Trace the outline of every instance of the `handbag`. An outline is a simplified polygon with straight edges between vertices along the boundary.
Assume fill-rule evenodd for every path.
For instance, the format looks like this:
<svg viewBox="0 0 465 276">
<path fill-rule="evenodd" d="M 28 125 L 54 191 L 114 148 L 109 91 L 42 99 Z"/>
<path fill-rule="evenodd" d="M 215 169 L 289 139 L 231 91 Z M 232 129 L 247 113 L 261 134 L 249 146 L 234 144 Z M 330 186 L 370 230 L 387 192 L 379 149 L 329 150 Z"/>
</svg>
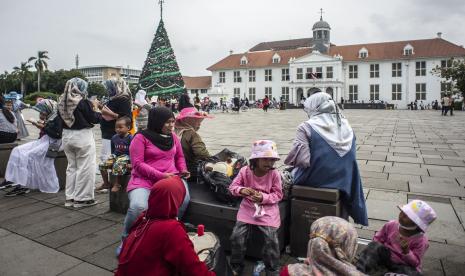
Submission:
<svg viewBox="0 0 465 276">
<path fill-rule="evenodd" d="M 47 151 L 46 153 L 46 157 L 55 159 L 56 158 L 58 157 L 60 148 L 61 146 L 61 141 L 60 143 L 54 142 L 49 142 L 49 146 Z"/>
</svg>

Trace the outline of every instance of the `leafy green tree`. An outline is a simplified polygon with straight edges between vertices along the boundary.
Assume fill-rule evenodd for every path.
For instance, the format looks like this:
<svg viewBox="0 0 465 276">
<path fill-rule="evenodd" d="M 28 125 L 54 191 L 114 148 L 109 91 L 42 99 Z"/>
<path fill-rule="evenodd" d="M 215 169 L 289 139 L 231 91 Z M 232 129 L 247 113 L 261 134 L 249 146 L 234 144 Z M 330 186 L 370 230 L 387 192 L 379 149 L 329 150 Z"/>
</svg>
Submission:
<svg viewBox="0 0 465 276">
<path fill-rule="evenodd" d="M 85 75 L 84 75 L 78 70 L 73 69 L 71 70 L 58 70 L 54 72 L 50 72 L 50 71 L 44 73 L 43 77 L 45 86 L 47 90 L 53 92 L 57 94 L 59 94 L 63 93 L 66 82 L 70 79 L 76 77 L 82 78 L 82 79 L 86 80 Z"/>
<path fill-rule="evenodd" d="M 463 97 L 465 97 L 465 61 L 452 59 L 449 66 L 444 67 L 438 66 L 432 70 L 432 73 L 442 78 L 445 78 L 447 82 L 451 83 L 453 85 L 453 89 L 457 90 L 461 92 Z"/>
<path fill-rule="evenodd" d="M 99 98 L 101 98 L 107 94 L 105 87 L 100 83 L 96 82 L 92 82 L 94 83 L 90 83 L 88 87 L 88 92 L 90 97 L 92 96 L 96 96 Z"/>
<path fill-rule="evenodd" d="M 18 68 L 18 66 L 13 67 L 13 74 L 17 75 L 20 80 L 21 84 L 21 92 L 23 95 L 24 96 L 26 92 L 26 83 L 27 77 L 32 73 L 28 70 L 33 67 L 27 62 L 21 62 L 21 64 Z"/>
<path fill-rule="evenodd" d="M 6 70 L 2 75 L 1 73 L 0 82 L 0 86 L 3 92 L 3 93 L 7 93 L 10 91 L 19 91 L 20 89 L 20 81 L 18 77 L 14 74 L 12 73 L 8 73 Z"/>
<path fill-rule="evenodd" d="M 48 64 L 46 60 L 50 59 L 49 58 L 48 55 L 48 51 L 38 51 L 38 53 L 37 57 L 30 57 L 28 61 L 29 62 L 34 61 L 35 59 L 34 65 L 37 71 L 37 78 L 38 82 L 37 89 L 38 87 L 38 92 L 40 92 L 41 85 L 40 84 L 41 77 L 41 73 L 48 69 Z"/>
</svg>

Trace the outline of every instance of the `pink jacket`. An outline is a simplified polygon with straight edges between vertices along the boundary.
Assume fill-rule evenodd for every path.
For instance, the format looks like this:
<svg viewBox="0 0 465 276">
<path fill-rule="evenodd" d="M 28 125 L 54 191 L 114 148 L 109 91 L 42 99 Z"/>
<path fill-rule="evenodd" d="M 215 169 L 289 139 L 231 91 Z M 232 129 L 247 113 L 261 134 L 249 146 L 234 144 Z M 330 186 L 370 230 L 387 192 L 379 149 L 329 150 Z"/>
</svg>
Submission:
<svg viewBox="0 0 465 276">
<path fill-rule="evenodd" d="M 129 148 L 132 168 L 131 177 L 127 187 L 127 192 L 137 188 L 142 188 L 151 189 L 152 185 L 163 178 L 165 173 L 177 173 L 187 171 L 185 160 L 180 142 L 176 135 L 173 133 L 174 144 L 173 148 L 167 151 L 164 151 L 158 148 L 147 139 L 143 135 L 139 134 L 134 137 Z"/>
<path fill-rule="evenodd" d="M 273 170 L 264 176 L 260 177 L 255 176 L 248 166 L 242 168 L 230 186 L 229 189 L 234 196 L 241 196 L 240 191 L 242 188 L 249 187 L 261 192 L 263 196 L 263 201 L 260 203 L 264 208 L 266 214 L 260 217 L 254 218 L 255 209 L 253 201 L 247 198 L 243 198 L 237 216 L 237 220 L 249 224 L 266 226 L 270 226 L 278 228 L 280 227 L 280 215 L 278 203 L 280 202 L 283 196 L 282 189 L 281 178 L 279 173 L 277 170 Z"/>
<path fill-rule="evenodd" d="M 421 233 L 407 238 L 410 250 L 408 254 L 403 254 L 402 249 L 400 245 L 399 234 L 399 224 L 397 220 L 392 220 L 385 224 L 376 234 L 373 239 L 373 240 L 382 244 L 386 247 L 390 249 L 391 253 L 391 259 L 392 263 L 408 265 L 416 268 L 420 273 L 422 268 L 421 266 L 423 255 L 424 255 L 429 246 L 428 239 L 425 234 Z"/>
</svg>

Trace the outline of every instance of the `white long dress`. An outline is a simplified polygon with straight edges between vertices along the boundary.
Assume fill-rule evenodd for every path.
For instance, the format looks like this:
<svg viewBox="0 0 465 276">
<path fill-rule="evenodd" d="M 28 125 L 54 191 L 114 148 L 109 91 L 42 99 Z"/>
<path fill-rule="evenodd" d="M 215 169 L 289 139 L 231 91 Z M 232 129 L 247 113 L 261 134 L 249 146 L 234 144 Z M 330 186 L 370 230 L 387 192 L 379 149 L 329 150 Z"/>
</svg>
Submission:
<svg viewBox="0 0 465 276">
<path fill-rule="evenodd" d="M 5 175 L 5 179 L 30 189 L 36 189 L 46 193 L 55 193 L 59 191 L 59 183 L 54 164 L 54 159 L 46 156 L 50 143 L 60 143 L 60 140 L 53 139 L 46 135 L 45 134 L 42 138 L 16 147 L 12 151 L 8 163 Z"/>
</svg>

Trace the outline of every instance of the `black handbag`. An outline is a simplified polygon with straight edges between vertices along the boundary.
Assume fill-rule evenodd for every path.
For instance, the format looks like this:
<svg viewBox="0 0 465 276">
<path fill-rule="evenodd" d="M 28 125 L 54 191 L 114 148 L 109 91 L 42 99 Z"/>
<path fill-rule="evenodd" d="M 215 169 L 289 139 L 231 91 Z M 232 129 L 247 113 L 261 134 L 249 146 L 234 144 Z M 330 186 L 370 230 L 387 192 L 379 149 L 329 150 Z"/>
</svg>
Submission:
<svg viewBox="0 0 465 276">
<path fill-rule="evenodd" d="M 61 146 L 61 141 L 60 143 L 54 142 L 49 142 L 49 146 L 47 151 L 46 153 L 46 157 L 51 158 L 57 158 L 59 154 L 59 150 Z"/>
</svg>

